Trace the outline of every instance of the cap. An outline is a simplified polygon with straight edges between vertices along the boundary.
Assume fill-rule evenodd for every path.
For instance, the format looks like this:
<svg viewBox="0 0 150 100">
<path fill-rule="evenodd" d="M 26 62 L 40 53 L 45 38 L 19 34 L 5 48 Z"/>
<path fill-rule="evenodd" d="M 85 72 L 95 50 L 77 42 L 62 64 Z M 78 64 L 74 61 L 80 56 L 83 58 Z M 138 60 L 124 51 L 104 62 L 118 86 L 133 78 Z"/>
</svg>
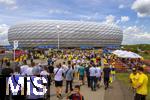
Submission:
<svg viewBox="0 0 150 100">
<path fill-rule="evenodd" d="M 136 68 L 132 68 L 132 71 L 136 71 Z"/>
</svg>

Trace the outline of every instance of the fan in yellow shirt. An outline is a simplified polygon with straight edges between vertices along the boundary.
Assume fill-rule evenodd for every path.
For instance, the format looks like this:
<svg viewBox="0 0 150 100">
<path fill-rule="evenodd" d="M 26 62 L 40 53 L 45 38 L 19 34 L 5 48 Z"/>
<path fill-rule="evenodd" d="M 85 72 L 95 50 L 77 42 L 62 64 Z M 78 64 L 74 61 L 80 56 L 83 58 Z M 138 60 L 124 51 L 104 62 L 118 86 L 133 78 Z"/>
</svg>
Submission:
<svg viewBox="0 0 150 100">
<path fill-rule="evenodd" d="M 139 72 L 138 74 L 136 68 L 132 68 L 132 72 L 129 77 L 130 81 L 131 84 L 134 89 L 136 88 L 136 84 L 139 78 Z"/>
<path fill-rule="evenodd" d="M 136 84 L 136 91 L 135 100 L 146 100 L 146 96 L 148 93 L 148 76 L 142 72 L 144 71 L 143 67 L 139 67 L 138 70 L 139 74 L 139 78 Z"/>
</svg>

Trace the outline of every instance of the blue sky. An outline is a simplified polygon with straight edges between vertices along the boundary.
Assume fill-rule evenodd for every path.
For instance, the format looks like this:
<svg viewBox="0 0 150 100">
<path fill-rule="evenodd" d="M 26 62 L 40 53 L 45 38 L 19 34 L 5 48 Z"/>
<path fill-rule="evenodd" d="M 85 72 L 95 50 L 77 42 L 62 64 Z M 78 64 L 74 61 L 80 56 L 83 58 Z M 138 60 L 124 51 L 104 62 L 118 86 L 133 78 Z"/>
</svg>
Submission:
<svg viewBox="0 0 150 100">
<path fill-rule="evenodd" d="M 68 20 L 87 21 L 91 21 L 103 23 L 115 24 L 117 25 L 123 30 L 124 34 L 123 44 L 136 44 L 145 43 L 149 44 L 150 42 L 150 27 L 149 29 L 150 23 L 150 0 L 0 0 L 0 44 L 7 44 L 7 32 L 10 26 L 14 24 L 22 21 L 37 20 L 41 19 L 44 20 L 49 20 L 53 19 L 60 20 Z"/>
</svg>

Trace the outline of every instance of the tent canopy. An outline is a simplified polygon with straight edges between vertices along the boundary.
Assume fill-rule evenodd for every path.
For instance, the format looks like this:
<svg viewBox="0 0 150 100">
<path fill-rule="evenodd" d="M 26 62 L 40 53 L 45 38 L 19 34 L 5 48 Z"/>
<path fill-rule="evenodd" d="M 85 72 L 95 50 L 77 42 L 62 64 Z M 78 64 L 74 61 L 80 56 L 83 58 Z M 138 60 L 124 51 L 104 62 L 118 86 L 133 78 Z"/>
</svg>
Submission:
<svg viewBox="0 0 150 100">
<path fill-rule="evenodd" d="M 114 54 L 118 56 L 118 57 L 125 58 L 143 58 L 141 56 L 133 52 L 121 50 L 116 50 L 112 52 Z"/>
</svg>

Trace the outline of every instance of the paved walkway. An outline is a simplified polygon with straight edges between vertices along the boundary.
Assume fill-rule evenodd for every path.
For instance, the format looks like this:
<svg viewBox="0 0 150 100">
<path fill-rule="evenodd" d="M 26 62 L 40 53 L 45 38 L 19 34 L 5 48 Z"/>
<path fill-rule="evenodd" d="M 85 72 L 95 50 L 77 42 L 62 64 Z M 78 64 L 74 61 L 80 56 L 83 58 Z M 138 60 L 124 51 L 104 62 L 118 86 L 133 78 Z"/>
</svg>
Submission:
<svg viewBox="0 0 150 100">
<path fill-rule="evenodd" d="M 103 86 L 99 89 L 98 90 L 93 92 L 92 90 L 91 92 L 91 89 L 87 87 L 87 84 L 81 87 L 81 91 L 82 95 L 84 95 L 85 100 L 133 100 L 133 93 L 131 93 L 125 85 L 121 82 L 116 80 L 116 81 L 113 82 L 113 84 L 111 84 L 110 88 L 109 88 L 106 90 L 104 90 L 104 86 Z M 51 94 L 50 94 L 51 96 L 49 100 L 59 100 L 56 97 L 55 93 L 55 89 L 54 86 L 51 86 Z M 64 99 L 62 100 L 66 100 L 66 98 L 65 94 L 63 94 Z M 63 88 L 63 93 L 66 93 L 64 91 L 65 89 L 65 85 Z M 74 85 L 79 83 L 75 82 Z"/>
<path fill-rule="evenodd" d="M 104 100 L 104 95 L 105 91 L 103 87 L 102 87 L 96 91 L 91 91 L 91 89 L 87 87 L 87 84 L 84 84 L 86 85 L 81 86 L 81 94 L 84 96 L 85 100 Z M 50 100 L 59 100 L 56 98 L 54 84 L 52 87 L 51 85 L 51 90 L 50 97 L 51 95 Z M 64 99 L 62 100 L 66 100 L 66 98 L 65 94 L 63 94 Z M 63 93 L 66 93 L 65 92 L 65 86 L 63 88 Z M 75 82 L 74 85 L 77 85 L 79 83 Z M 64 84 L 65 85 L 65 81 Z"/>
<path fill-rule="evenodd" d="M 103 100 L 134 100 L 133 97 L 133 93 L 130 93 L 132 92 L 128 90 L 128 88 L 123 82 L 119 81 L 114 81 L 112 85 L 109 89 L 105 91 L 105 98 L 104 96 L 105 99 Z"/>
</svg>

